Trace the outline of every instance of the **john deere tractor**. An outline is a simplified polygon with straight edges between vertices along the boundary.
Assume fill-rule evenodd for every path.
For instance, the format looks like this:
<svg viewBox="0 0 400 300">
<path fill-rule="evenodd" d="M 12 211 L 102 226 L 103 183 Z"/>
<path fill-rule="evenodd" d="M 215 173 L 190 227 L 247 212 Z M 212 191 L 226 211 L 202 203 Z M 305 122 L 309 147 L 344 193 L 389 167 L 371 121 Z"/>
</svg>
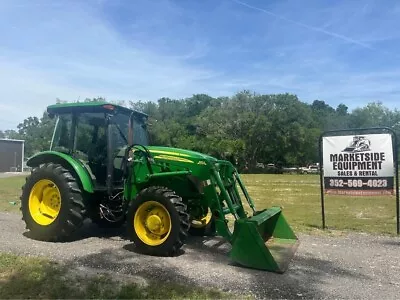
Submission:
<svg viewBox="0 0 400 300">
<path fill-rule="evenodd" d="M 238 172 L 230 162 L 192 151 L 181 149 L 150 145 L 146 127 L 148 115 L 120 106 L 103 102 L 54 104 L 47 108 L 49 115 L 56 118 L 56 124 L 49 152 L 45 151 L 31 157 L 27 163 L 33 169 L 23 188 L 21 199 L 21 211 L 27 228 L 33 238 L 48 241 L 67 241 L 87 218 L 102 227 L 113 227 L 126 225 L 128 237 L 142 253 L 161 256 L 173 256 L 184 244 L 188 235 L 220 235 L 232 244 L 229 256 L 234 262 L 248 267 L 278 272 L 284 272 L 297 248 L 298 240 L 285 219 L 279 207 L 257 210 L 243 183 Z"/>
</svg>

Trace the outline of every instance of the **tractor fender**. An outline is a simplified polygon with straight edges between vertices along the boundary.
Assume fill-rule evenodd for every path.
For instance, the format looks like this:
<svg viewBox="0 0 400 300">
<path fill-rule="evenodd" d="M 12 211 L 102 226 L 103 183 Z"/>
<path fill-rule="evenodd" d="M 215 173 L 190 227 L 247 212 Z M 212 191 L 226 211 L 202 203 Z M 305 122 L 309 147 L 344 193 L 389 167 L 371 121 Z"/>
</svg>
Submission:
<svg viewBox="0 0 400 300">
<path fill-rule="evenodd" d="M 27 164 L 28 166 L 33 168 L 45 163 L 52 162 L 57 163 L 68 169 L 72 171 L 76 177 L 80 182 L 82 187 L 86 192 L 90 193 L 94 193 L 93 187 L 93 183 L 88 171 L 81 163 L 72 157 L 66 154 L 60 152 L 54 151 L 45 151 L 37 154 L 28 159 Z"/>
</svg>

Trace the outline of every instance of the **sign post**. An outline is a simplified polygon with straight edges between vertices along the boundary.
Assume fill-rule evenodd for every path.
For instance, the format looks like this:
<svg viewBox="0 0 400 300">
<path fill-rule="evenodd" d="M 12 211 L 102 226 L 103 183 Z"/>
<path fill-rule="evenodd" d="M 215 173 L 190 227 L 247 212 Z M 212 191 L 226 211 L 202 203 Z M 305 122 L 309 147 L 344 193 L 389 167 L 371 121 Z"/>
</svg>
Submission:
<svg viewBox="0 0 400 300">
<path fill-rule="evenodd" d="M 320 138 L 320 162 L 321 170 L 320 174 L 321 194 L 322 221 L 323 229 L 326 227 L 324 198 L 324 194 L 335 195 L 364 196 L 387 195 L 396 195 L 397 234 L 400 234 L 399 209 L 399 186 L 397 152 L 397 139 L 395 133 L 389 128 L 364 128 L 362 129 L 356 129 L 329 131 L 323 133 Z"/>
</svg>

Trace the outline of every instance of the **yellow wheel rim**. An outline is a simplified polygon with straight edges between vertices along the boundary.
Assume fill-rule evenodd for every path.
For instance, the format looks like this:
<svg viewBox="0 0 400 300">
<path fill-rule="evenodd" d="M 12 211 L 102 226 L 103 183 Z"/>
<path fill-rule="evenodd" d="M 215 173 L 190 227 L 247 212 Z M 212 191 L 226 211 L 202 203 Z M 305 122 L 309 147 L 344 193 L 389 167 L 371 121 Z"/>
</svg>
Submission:
<svg viewBox="0 0 400 300">
<path fill-rule="evenodd" d="M 46 179 L 42 179 L 35 183 L 35 184 L 31 190 L 29 197 L 29 210 L 30 214 L 35 222 L 41 225 L 45 226 L 51 224 L 57 217 L 60 211 L 61 207 L 61 194 L 57 186 L 50 180 Z"/>
<path fill-rule="evenodd" d="M 208 209 L 208 211 L 207 215 L 202 218 L 198 220 L 196 219 L 192 220 L 192 222 L 191 226 L 195 228 L 202 228 L 208 225 L 210 222 L 212 218 L 212 213 L 210 209 Z"/>
<path fill-rule="evenodd" d="M 135 214 L 133 223 L 135 231 L 140 240 L 146 244 L 152 246 L 156 246 L 161 244 L 166 241 L 171 231 L 172 224 L 170 215 L 168 211 L 161 203 L 154 201 L 147 201 L 139 206 Z"/>
</svg>

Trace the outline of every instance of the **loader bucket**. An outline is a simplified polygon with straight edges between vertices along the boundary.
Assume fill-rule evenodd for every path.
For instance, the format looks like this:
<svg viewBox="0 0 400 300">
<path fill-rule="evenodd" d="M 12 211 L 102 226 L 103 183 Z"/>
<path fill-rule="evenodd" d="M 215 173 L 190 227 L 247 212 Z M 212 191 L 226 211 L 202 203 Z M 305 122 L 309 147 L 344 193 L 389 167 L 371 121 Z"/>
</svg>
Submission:
<svg viewBox="0 0 400 300">
<path fill-rule="evenodd" d="M 247 267 L 281 273 L 285 272 L 289 264 L 297 249 L 299 243 L 297 238 L 285 219 L 279 207 L 274 207 L 264 210 L 249 218 L 239 219 L 235 221 L 235 227 L 232 240 L 232 249 L 230 252 L 230 257 L 234 262 Z"/>
</svg>

